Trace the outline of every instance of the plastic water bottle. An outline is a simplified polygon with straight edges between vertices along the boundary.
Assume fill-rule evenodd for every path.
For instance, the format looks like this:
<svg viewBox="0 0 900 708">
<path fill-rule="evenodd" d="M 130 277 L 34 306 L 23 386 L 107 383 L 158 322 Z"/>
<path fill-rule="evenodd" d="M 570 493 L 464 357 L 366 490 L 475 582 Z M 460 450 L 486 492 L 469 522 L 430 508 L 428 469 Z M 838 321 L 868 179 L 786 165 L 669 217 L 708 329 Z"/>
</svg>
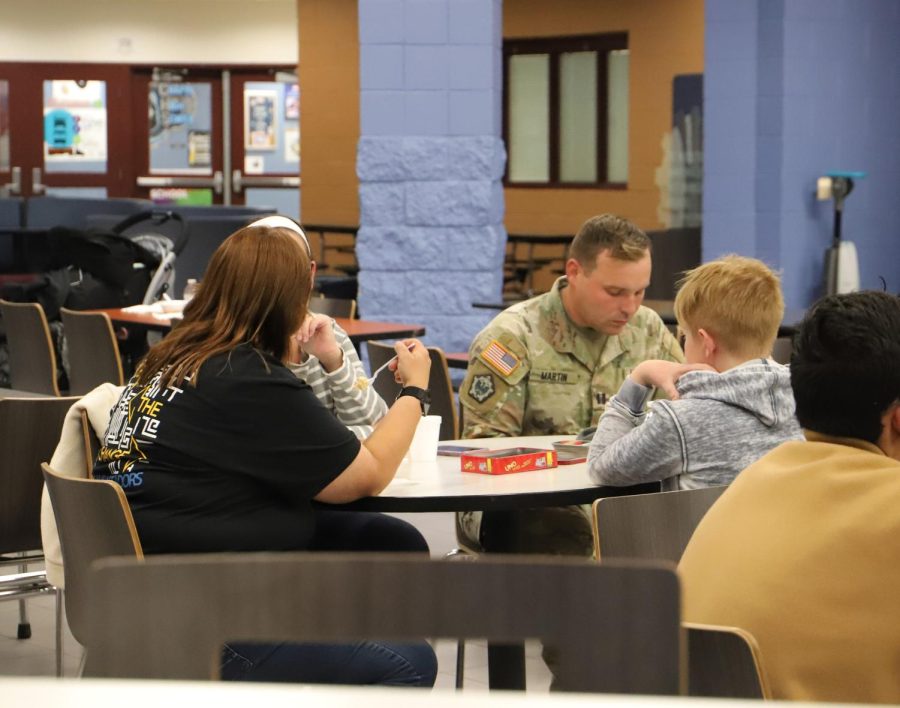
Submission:
<svg viewBox="0 0 900 708">
<path fill-rule="evenodd" d="M 198 280 L 192 278 L 187 280 L 183 293 L 183 299 L 186 303 L 190 301 L 196 293 L 199 286 Z"/>
</svg>

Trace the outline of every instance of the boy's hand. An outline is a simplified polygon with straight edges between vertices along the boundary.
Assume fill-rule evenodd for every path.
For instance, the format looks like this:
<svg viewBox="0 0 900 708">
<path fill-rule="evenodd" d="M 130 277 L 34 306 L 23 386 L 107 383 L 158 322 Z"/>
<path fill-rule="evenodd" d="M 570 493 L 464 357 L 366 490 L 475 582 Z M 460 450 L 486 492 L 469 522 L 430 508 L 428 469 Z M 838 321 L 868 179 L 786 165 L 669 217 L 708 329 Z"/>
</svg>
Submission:
<svg viewBox="0 0 900 708">
<path fill-rule="evenodd" d="M 340 367 L 343 362 L 343 353 L 336 341 L 333 330 L 333 319 L 325 315 L 313 313 L 309 313 L 292 339 L 300 352 L 301 358 L 295 362 L 302 361 L 302 352 L 316 357 L 326 372 L 331 372 Z"/>
<path fill-rule="evenodd" d="M 677 400 L 679 396 L 675 384 L 681 376 L 690 371 L 704 370 L 715 372 L 714 368 L 707 364 L 683 364 L 661 360 L 647 360 L 638 365 L 629 375 L 632 380 L 641 385 L 660 389 L 672 400 Z"/>
</svg>

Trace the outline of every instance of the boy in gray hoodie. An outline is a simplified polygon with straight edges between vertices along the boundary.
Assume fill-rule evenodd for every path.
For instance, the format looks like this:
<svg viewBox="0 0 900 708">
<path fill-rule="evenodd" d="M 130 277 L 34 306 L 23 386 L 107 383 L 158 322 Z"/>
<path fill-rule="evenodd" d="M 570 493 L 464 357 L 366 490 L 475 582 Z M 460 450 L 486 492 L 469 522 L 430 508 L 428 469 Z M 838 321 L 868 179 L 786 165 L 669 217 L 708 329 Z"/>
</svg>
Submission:
<svg viewBox="0 0 900 708">
<path fill-rule="evenodd" d="M 729 484 L 739 472 L 785 440 L 803 438 L 797 421 L 788 368 L 769 358 L 785 308 L 778 276 L 759 260 L 737 256 L 726 256 L 688 272 L 675 299 L 675 312 L 684 341 L 686 364 L 652 360 L 639 363 L 610 401 L 599 422 L 589 449 L 588 464 L 592 480 L 601 485 L 621 486 L 660 480 L 664 491 Z M 657 400 L 644 410 L 656 387 L 665 391 L 671 400 Z"/>
</svg>

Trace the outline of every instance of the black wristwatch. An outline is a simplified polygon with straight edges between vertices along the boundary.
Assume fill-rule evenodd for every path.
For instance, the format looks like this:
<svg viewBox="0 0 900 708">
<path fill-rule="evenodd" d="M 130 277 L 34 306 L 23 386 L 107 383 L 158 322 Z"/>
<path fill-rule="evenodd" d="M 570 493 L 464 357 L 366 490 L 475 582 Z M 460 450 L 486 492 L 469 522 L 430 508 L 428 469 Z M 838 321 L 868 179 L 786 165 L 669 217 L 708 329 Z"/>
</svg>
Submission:
<svg viewBox="0 0 900 708">
<path fill-rule="evenodd" d="M 397 395 L 397 399 L 403 396 L 410 396 L 419 400 L 423 416 L 428 414 L 431 402 L 430 395 L 428 390 L 414 386 L 404 386 Z"/>
</svg>

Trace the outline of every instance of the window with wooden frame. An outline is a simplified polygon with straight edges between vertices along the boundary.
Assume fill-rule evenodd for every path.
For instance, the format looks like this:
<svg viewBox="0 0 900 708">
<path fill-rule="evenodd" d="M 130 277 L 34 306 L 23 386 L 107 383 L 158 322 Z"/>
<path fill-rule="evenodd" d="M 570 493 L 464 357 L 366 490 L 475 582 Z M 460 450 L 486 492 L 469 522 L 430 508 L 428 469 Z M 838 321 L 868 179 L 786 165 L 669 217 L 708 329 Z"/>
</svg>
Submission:
<svg viewBox="0 0 900 708">
<path fill-rule="evenodd" d="M 628 101 L 629 67 L 628 37 L 626 33 L 532 39 L 504 40 L 504 109 L 503 128 L 508 154 L 506 184 L 510 186 L 624 188 L 628 180 Z"/>
</svg>

